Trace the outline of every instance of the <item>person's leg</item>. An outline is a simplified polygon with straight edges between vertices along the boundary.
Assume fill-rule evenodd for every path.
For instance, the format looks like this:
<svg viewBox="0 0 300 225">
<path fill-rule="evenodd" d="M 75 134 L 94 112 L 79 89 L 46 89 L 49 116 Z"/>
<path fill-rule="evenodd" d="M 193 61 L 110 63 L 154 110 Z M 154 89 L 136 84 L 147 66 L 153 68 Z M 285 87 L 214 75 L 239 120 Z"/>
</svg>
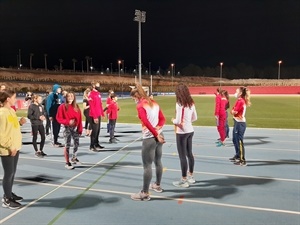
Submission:
<svg viewBox="0 0 300 225">
<path fill-rule="evenodd" d="M 44 146 L 45 142 L 45 129 L 43 125 L 39 125 L 38 128 L 39 133 L 40 133 L 41 138 L 40 145 L 40 149 L 38 150 L 43 151 Z"/>
<path fill-rule="evenodd" d="M 109 119 L 109 124 L 110 128 L 109 133 L 110 131 L 110 139 L 111 141 L 114 137 L 114 132 L 116 120 L 115 119 L 113 120 L 112 118 L 110 121 Z"/>
<path fill-rule="evenodd" d="M 192 143 L 194 132 L 187 134 L 186 148 L 187 150 L 188 165 L 189 169 L 188 170 L 191 176 L 193 174 L 194 168 L 194 158 L 192 150 Z"/>
<path fill-rule="evenodd" d="M 234 123 L 232 135 L 232 141 L 234 145 L 235 151 L 235 155 L 234 157 L 238 159 L 240 158 L 239 148 L 238 135 L 238 121 L 237 123 L 234 119 Z"/>
<path fill-rule="evenodd" d="M 245 158 L 245 150 L 243 141 L 244 135 L 246 128 L 246 123 L 244 122 L 239 122 L 238 125 L 237 129 L 238 131 L 237 135 L 239 150 L 240 156 L 240 160 L 244 162 L 246 161 Z"/>
<path fill-rule="evenodd" d="M 12 188 L 15 174 L 17 166 L 19 156 L 19 152 L 17 152 L 16 156 L 1 156 L 1 158 L 4 174 L 2 182 L 3 189 L 5 197 L 9 199 L 12 197 Z"/>
<path fill-rule="evenodd" d="M 96 147 L 97 141 L 97 135 L 99 126 L 92 120 L 91 126 L 92 132 L 90 136 L 90 148 L 92 148 Z"/>
<path fill-rule="evenodd" d="M 97 130 L 95 142 L 96 142 L 96 146 L 100 145 L 99 142 L 99 138 L 101 126 L 101 118 L 99 115 L 98 120 L 99 121 L 97 125 Z"/>
<path fill-rule="evenodd" d="M 225 124 L 226 118 L 221 116 L 220 116 L 219 120 L 219 124 L 218 129 L 220 136 L 220 140 L 223 144 L 225 141 L 226 136 L 225 131 Z"/>
<path fill-rule="evenodd" d="M 182 176 L 182 178 L 186 178 L 187 176 L 187 172 L 188 166 L 186 154 L 187 139 L 187 135 L 185 134 L 176 134 L 176 137 L 177 149 L 180 161 Z"/>
<path fill-rule="evenodd" d="M 226 119 L 225 124 L 226 122 L 225 127 L 226 138 L 229 138 L 229 134 L 230 130 L 228 122 L 228 111 L 226 111 Z"/>
<path fill-rule="evenodd" d="M 149 188 L 152 177 L 152 163 L 154 159 L 155 155 L 155 151 L 157 143 L 156 142 L 155 138 L 147 138 L 149 139 L 144 139 L 142 145 L 142 158 L 144 171 L 143 176 L 143 191 L 144 193 L 148 193 L 149 192 Z"/>
<path fill-rule="evenodd" d="M 58 137 L 60 129 L 60 124 L 56 121 L 58 120 L 54 119 L 52 121 L 52 125 L 54 140 L 54 144 L 57 144 L 58 142 Z"/>
<path fill-rule="evenodd" d="M 74 144 L 72 145 L 74 145 L 73 150 L 73 156 L 71 157 L 76 158 L 77 158 L 77 153 L 79 145 L 79 136 L 78 132 L 74 129 L 72 129 L 71 132 L 73 139 Z"/>
<path fill-rule="evenodd" d="M 37 142 L 38 126 L 36 125 L 32 125 L 32 136 L 33 134 L 32 139 L 32 141 L 35 152 L 36 152 L 38 151 Z"/>
<path fill-rule="evenodd" d="M 156 170 L 156 181 L 155 183 L 159 186 L 161 183 L 162 175 L 163 171 L 163 167 L 161 159 L 162 157 L 162 148 L 163 144 L 158 142 L 157 141 L 156 148 L 154 162 Z"/>
<path fill-rule="evenodd" d="M 64 132 L 65 145 L 64 154 L 65 159 L 66 163 L 69 163 L 69 151 L 71 144 L 71 133 L 70 128 L 66 126 Z"/>
<path fill-rule="evenodd" d="M 45 126 L 46 131 L 46 135 L 49 135 L 50 125 L 51 127 L 50 122 L 50 120 L 48 115 L 46 115 L 46 128 Z"/>
</svg>

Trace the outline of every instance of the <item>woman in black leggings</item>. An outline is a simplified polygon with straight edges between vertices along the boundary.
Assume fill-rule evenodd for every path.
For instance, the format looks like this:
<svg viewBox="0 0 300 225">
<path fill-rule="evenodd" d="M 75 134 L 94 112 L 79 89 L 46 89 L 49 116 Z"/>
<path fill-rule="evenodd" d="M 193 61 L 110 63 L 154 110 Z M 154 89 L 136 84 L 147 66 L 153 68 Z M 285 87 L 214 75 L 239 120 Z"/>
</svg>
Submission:
<svg viewBox="0 0 300 225">
<path fill-rule="evenodd" d="M 27 114 L 28 119 L 30 119 L 32 130 L 33 139 L 32 137 L 33 146 L 35 151 L 35 155 L 38 157 L 43 157 L 47 155 L 47 154 L 43 152 L 43 148 L 45 143 L 45 129 L 43 123 L 44 120 L 46 120 L 46 116 L 45 111 L 42 105 L 41 106 L 42 101 L 42 97 L 38 95 L 34 95 L 32 99 L 33 103 L 29 106 Z M 40 134 L 41 138 L 40 144 L 40 148 L 38 150 L 37 143 L 37 137 L 38 133 Z"/>
<path fill-rule="evenodd" d="M 0 153 L 4 174 L 2 182 L 4 193 L 2 200 L 2 206 L 6 208 L 14 209 L 18 209 L 22 206 L 19 202 L 24 198 L 18 196 L 12 192 L 12 189 L 18 161 L 19 155 L 19 151 L 22 145 L 22 136 L 20 128 L 20 124 L 21 125 L 27 122 L 23 117 L 19 122 L 15 111 L 11 107 L 15 105 L 16 101 L 16 93 L 9 90 L 5 91 L 0 91 Z"/>
<path fill-rule="evenodd" d="M 182 187 L 187 188 L 190 184 L 194 184 L 195 180 L 193 176 L 194 166 L 194 159 L 192 149 L 192 141 L 194 133 L 194 129 L 191 123 L 197 120 L 197 115 L 194 103 L 187 86 L 183 84 L 179 84 L 176 88 L 175 92 L 176 96 L 176 119 L 172 118 L 172 122 L 175 126 L 176 130 L 176 138 L 177 148 L 179 156 L 181 168 L 182 176 L 181 180 L 173 182 L 173 185 L 177 187 Z"/>
</svg>

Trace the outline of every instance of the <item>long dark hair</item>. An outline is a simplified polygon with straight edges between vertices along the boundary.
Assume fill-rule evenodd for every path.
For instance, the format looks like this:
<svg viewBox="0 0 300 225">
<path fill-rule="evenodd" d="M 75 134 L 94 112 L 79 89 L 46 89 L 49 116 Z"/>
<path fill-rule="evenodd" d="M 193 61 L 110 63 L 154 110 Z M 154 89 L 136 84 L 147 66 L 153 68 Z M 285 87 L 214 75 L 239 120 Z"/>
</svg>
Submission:
<svg viewBox="0 0 300 225">
<path fill-rule="evenodd" d="M 0 92 L 0 107 L 3 107 L 8 98 L 12 97 L 15 93 L 16 95 L 16 92 L 12 90 L 4 90 Z"/>
<path fill-rule="evenodd" d="M 178 84 L 175 91 L 176 97 L 176 102 L 180 105 L 184 107 L 188 107 L 191 108 L 194 103 L 194 101 L 191 96 L 190 92 L 187 86 L 186 85 L 181 83 L 182 84 Z"/>
</svg>

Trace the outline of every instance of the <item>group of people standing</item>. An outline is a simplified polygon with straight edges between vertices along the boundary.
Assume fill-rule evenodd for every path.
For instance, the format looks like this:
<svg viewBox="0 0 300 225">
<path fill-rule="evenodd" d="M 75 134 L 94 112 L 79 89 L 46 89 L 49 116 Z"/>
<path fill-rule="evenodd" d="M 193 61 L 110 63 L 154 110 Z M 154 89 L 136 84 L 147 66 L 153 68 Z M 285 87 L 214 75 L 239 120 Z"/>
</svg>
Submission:
<svg viewBox="0 0 300 225">
<path fill-rule="evenodd" d="M 42 157 L 47 155 L 43 150 L 45 142 L 45 130 L 42 122 L 48 118 L 52 122 L 53 144 L 58 147 L 62 145 L 58 141 L 58 135 L 61 124 L 65 127 L 64 131 L 65 147 L 64 153 L 67 169 L 74 169 L 73 164 L 80 163 L 77 157 L 77 152 L 79 144 L 79 137 L 83 132 L 81 111 L 76 101 L 75 93 L 67 92 L 64 99 L 61 93 L 61 87 L 55 84 L 46 101 L 46 110 L 42 105 L 42 96 L 34 95 L 27 115 L 31 122 L 33 138 L 33 146 L 37 156 Z M 142 149 L 141 153 L 144 171 L 143 176 L 143 189 L 136 194 L 130 195 L 133 200 L 145 201 L 150 200 L 149 189 L 159 193 L 163 191 L 161 184 L 163 169 L 161 160 L 162 156 L 162 147 L 165 142 L 163 131 L 166 119 L 158 103 L 147 95 L 140 84 L 131 90 L 131 97 L 136 103 L 137 113 L 142 125 Z M 13 107 L 16 102 L 16 92 L 0 88 L 0 152 L 4 175 L 2 184 L 4 192 L 2 201 L 5 208 L 16 209 L 21 207 L 22 197 L 12 192 L 12 188 L 22 141 L 20 126 L 27 122 L 23 117 L 19 122 Z M 172 182 L 175 187 L 187 188 L 196 182 L 193 174 L 194 170 L 194 158 L 192 150 L 192 142 L 194 134 L 193 122 L 197 120 L 197 114 L 194 100 L 191 96 L 188 87 L 184 84 L 178 84 L 175 91 L 176 99 L 176 116 L 171 120 L 175 127 L 176 141 L 181 170 L 181 180 Z M 90 89 L 85 92 L 84 114 L 87 118 L 87 134 L 90 138 L 90 151 L 98 151 L 104 147 L 99 144 L 100 123 L 105 111 L 107 111 L 109 121 L 108 130 L 110 134 L 110 143 L 115 143 L 114 130 L 118 112 L 117 97 L 111 91 L 105 108 L 102 107 L 102 102 L 99 83 L 93 82 Z M 246 166 L 243 138 L 246 128 L 246 121 L 245 117 L 246 107 L 251 105 L 250 98 L 250 91 L 245 87 L 239 87 L 235 94 L 237 100 L 231 111 L 234 120 L 233 135 L 233 142 L 235 149 L 235 155 L 229 159 L 237 165 Z M 220 113 L 214 114 L 218 120 L 218 130 L 220 134 L 220 142 L 223 143 L 224 137 L 228 136 L 224 120 L 226 121 L 226 113 Z M 225 93 L 220 90 L 220 107 L 229 108 L 229 103 Z M 151 183 L 153 161 L 155 165 L 156 181 Z M 71 159 L 69 152 L 72 138 L 74 143 L 73 152 Z M 38 132 L 41 136 L 41 141 L 38 149 L 36 141 Z"/>
</svg>

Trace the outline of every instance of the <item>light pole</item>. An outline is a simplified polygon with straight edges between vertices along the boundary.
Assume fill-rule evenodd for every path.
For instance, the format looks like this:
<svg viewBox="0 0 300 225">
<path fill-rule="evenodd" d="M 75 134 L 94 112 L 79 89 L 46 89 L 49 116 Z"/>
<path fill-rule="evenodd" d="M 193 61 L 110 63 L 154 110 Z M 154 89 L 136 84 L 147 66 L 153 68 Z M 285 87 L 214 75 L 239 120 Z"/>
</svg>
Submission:
<svg viewBox="0 0 300 225">
<path fill-rule="evenodd" d="M 282 61 L 280 61 L 282 60 L 278 61 L 278 79 L 280 79 L 280 69 Z"/>
<path fill-rule="evenodd" d="M 110 63 L 111 71 L 111 75 L 113 73 L 112 64 L 113 63 Z"/>
<path fill-rule="evenodd" d="M 141 73 L 141 66 L 142 62 L 141 57 L 141 23 L 145 23 L 146 19 L 146 13 L 145 11 L 135 10 L 135 14 L 134 21 L 138 22 L 138 29 L 139 27 L 138 36 L 138 42 L 139 40 L 138 47 L 138 54 L 139 64 L 138 62 L 139 70 L 139 82 L 142 86 Z"/>
<path fill-rule="evenodd" d="M 118 60 L 118 69 L 119 79 L 120 77 L 120 70 L 121 60 Z"/>
<path fill-rule="evenodd" d="M 219 85 L 221 89 L 221 87 L 222 73 L 223 62 L 220 62 L 220 82 Z"/>
<path fill-rule="evenodd" d="M 175 64 L 173 62 L 171 65 L 171 69 L 172 83 L 172 90 L 173 88 L 173 80 L 174 72 L 174 68 Z"/>
</svg>

